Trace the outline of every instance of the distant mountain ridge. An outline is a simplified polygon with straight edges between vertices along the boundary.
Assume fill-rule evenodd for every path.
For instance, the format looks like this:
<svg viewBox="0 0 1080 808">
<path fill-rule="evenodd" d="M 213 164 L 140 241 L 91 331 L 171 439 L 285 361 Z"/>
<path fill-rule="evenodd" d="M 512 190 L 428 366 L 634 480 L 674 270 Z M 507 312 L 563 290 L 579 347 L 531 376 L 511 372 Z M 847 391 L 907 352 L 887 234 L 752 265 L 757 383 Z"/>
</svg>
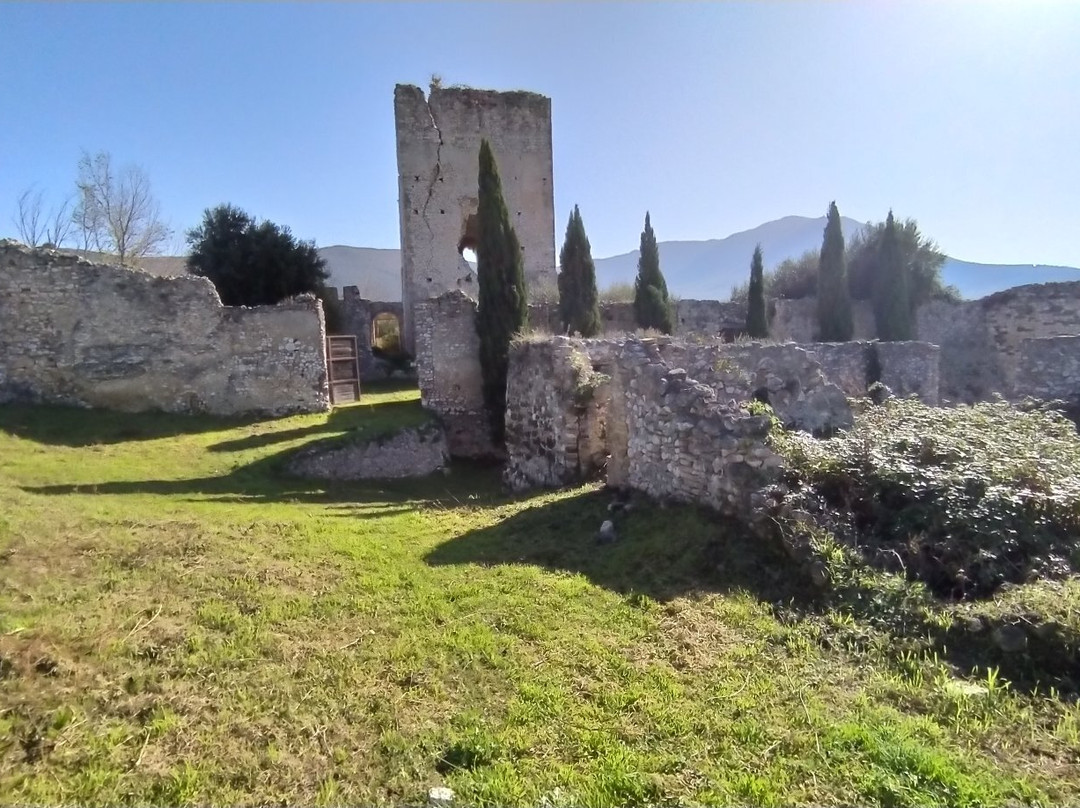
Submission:
<svg viewBox="0 0 1080 808">
<path fill-rule="evenodd" d="M 671 293 L 686 299 L 728 299 L 732 288 L 748 279 L 750 259 L 756 244 L 761 243 L 767 270 L 773 268 L 787 258 L 796 258 L 808 250 L 819 250 L 826 218 L 788 216 L 721 239 L 697 241 L 668 241 L 659 243 L 661 266 Z M 363 298 L 396 302 L 401 299 L 400 250 L 334 245 L 318 249 L 330 273 L 330 286 L 357 286 Z M 982 264 L 951 258 L 946 259 L 942 272 L 944 283 L 957 287 L 965 298 L 973 299 L 1014 286 L 1059 281 L 1080 281 L 1080 268 L 1062 266 Z M 632 283 L 637 271 L 638 250 L 596 260 L 597 282 L 601 290 L 615 283 Z M 146 269 L 157 274 L 183 273 L 182 259 L 160 257 L 146 260 Z M 841 217 L 845 238 L 851 238 L 865 225 L 851 218 Z"/>
</svg>

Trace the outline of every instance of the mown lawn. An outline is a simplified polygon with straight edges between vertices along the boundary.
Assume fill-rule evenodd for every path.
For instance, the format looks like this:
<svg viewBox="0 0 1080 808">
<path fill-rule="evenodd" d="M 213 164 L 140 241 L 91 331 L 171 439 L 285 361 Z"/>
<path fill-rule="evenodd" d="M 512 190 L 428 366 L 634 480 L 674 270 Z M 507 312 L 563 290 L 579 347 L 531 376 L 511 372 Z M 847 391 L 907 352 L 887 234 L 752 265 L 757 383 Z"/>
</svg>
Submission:
<svg viewBox="0 0 1080 808">
<path fill-rule="evenodd" d="M 612 497 L 594 486 L 515 499 L 502 494 L 496 469 L 465 467 L 418 482 L 328 485 L 285 478 L 278 471 L 281 455 L 308 442 L 424 421 L 415 390 L 386 390 L 333 414 L 244 423 L 159 415 L 123 415 L 59 408 L 0 407 L 0 800 L 6 803 L 129 804 L 422 804 L 431 785 L 449 785 L 463 804 L 580 805 L 869 803 L 965 805 L 1080 802 L 1080 707 L 1053 691 L 1010 686 L 993 671 L 956 669 L 945 659 L 896 651 L 897 638 L 850 611 L 819 609 L 785 558 L 747 538 L 733 525 L 698 509 L 640 504 L 619 521 L 620 541 L 603 547 L 592 540 Z M 1042 595 L 1056 603 L 1080 603 L 1075 580 Z"/>
</svg>

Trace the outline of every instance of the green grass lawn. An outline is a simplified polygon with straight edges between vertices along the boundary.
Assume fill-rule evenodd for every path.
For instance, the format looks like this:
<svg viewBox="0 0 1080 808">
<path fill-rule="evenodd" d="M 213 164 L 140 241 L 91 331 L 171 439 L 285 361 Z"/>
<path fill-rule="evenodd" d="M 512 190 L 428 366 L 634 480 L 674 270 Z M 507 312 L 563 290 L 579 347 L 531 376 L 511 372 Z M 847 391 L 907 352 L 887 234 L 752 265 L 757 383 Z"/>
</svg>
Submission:
<svg viewBox="0 0 1080 808">
<path fill-rule="evenodd" d="M 620 541 L 599 547 L 593 540 L 611 497 L 595 486 L 515 498 L 502 494 L 497 469 L 467 466 L 420 481 L 334 485 L 281 477 L 281 454 L 311 442 L 384 431 L 425 421 L 415 390 L 388 388 L 331 414 L 248 422 L 51 408 L 0 407 L 0 800 L 7 803 L 130 804 L 299 804 L 422 803 L 430 786 L 449 785 L 464 804 L 575 805 L 878 803 L 889 805 L 1075 803 L 1080 799 L 1080 707 L 1048 689 L 1010 686 L 993 672 L 956 669 L 943 657 L 897 650 L 899 639 L 855 610 L 817 607 L 788 561 L 720 518 L 698 509 L 640 504 L 619 522 Z M 1075 581 L 1039 593 L 1056 604 L 1080 604 Z"/>
</svg>

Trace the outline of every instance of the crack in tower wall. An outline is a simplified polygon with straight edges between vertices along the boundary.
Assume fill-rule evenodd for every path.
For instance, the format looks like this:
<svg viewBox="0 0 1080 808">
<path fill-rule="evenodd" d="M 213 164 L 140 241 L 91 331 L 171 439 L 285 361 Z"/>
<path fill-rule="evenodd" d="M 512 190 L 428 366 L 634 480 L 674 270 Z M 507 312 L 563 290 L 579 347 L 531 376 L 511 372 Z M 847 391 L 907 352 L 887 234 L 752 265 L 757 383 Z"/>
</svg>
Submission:
<svg viewBox="0 0 1080 808">
<path fill-rule="evenodd" d="M 438 137 L 434 168 L 428 188 L 427 195 L 421 213 L 429 231 L 434 236 L 428 214 L 428 210 L 437 183 L 441 176 L 441 165 L 442 149 L 444 145 L 443 135 L 438 123 L 433 105 L 435 90 L 432 90 L 426 100 L 425 105 L 431 124 Z"/>
<path fill-rule="evenodd" d="M 531 288 L 555 286 L 555 238 L 553 200 L 550 99 L 528 92 L 500 92 L 459 88 L 438 88 L 427 95 L 417 86 L 400 85 L 394 90 L 399 178 L 403 301 L 405 305 L 406 346 L 412 349 L 412 310 L 417 302 L 436 298 L 450 291 L 460 291 L 474 299 L 478 293 L 475 273 L 462 261 L 459 248 L 466 220 L 476 211 L 478 153 L 482 138 L 488 140 L 495 154 L 507 204 L 522 250 L 526 278 Z"/>
</svg>

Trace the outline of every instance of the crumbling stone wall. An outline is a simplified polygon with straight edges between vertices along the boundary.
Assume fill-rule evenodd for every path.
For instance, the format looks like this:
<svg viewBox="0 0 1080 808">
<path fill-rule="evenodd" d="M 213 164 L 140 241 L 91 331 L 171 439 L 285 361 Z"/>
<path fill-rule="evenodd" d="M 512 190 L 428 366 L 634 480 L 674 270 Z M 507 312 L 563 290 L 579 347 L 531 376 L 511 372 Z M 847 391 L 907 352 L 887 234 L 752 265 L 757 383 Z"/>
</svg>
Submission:
<svg viewBox="0 0 1080 808">
<path fill-rule="evenodd" d="M 768 403 L 785 426 L 815 433 L 831 432 L 852 425 L 852 415 L 843 390 L 825 378 L 812 347 L 789 344 L 698 342 L 686 342 L 657 339 L 657 349 L 669 367 L 686 369 L 690 378 L 709 387 L 721 398 L 743 402 L 754 399 Z"/>
<path fill-rule="evenodd" d="M 701 300 L 683 299 L 675 302 L 675 335 L 689 335 L 718 336 L 730 340 L 745 333 L 746 317 L 746 308 L 743 304 L 710 300 Z"/>
<path fill-rule="evenodd" d="M 843 391 L 823 372 L 817 349 L 831 348 L 830 363 L 858 382 L 857 396 L 865 394 L 868 353 L 875 344 L 861 343 L 798 346 L 794 344 L 726 343 L 720 339 L 687 341 L 672 337 L 580 340 L 553 336 L 519 341 L 511 350 L 507 402 L 507 462 L 504 479 L 514 490 L 575 483 L 606 467 L 607 483 L 733 510 L 748 506 L 750 490 L 771 476 L 775 463 L 753 412 L 753 399 L 767 399 L 781 422 L 788 427 L 823 434 L 852 425 L 852 412 Z M 890 380 L 906 394 L 918 394 L 924 377 L 932 388 L 936 385 L 936 346 L 912 342 L 891 344 L 881 355 L 882 379 Z"/>
<path fill-rule="evenodd" d="M 769 338 L 778 341 L 789 341 L 802 344 L 815 342 L 818 337 L 817 308 L 816 297 L 797 299 L 773 299 L 768 302 L 769 325 Z M 870 302 L 863 300 L 852 301 L 853 325 L 853 340 L 872 340 L 876 338 L 876 324 Z"/>
<path fill-rule="evenodd" d="M 1028 340 L 1021 343 L 1018 370 L 1017 387 L 1026 395 L 1045 400 L 1064 400 L 1075 406 L 1080 403 L 1080 336 L 1063 336 Z"/>
<path fill-rule="evenodd" d="M 557 336 L 547 340 L 518 340 L 511 347 L 507 389 L 506 434 L 507 459 L 504 468 L 504 480 L 511 490 L 525 490 L 536 487 L 559 487 L 591 477 L 605 467 L 607 452 L 605 430 L 610 378 L 595 366 L 587 343 L 583 340 Z"/>
<path fill-rule="evenodd" d="M 460 88 L 433 88 L 427 98 L 417 86 L 397 85 L 394 97 L 398 167 L 405 347 L 411 350 L 415 344 L 415 331 L 419 318 L 415 305 L 453 290 L 477 298 L 475 270 L 461 256 L 462 247 L 476 245 L 478 158 L 482 138 L 489 141 L 497 162 L 505 200 L 521 246 L 527 283 L 534 288 L 555 288 L 555 248 L 550 98 L 530 92 L 505 92 Z M 418 364 L 427 361 L 421 351 L 415 350 Z"/>
<path fill-rule="evenodd" d="M 296 453 L 286 462 L 286 471 L 295 476 L 312 479 L 341 480 L 388 479 L 426 476 L 443 468 L 448 460 L 448 449 L 442 429 L 436 424 L 428 424 L 367 440 L 336 442 L 329 445 L 319 442 Z"/>
<path fill-rule="evenodd" d="M 680 300 L 675 303 L 675 335 L 687 335 L 718 336 L 731 340 L 745 331 L 745 308 L 741 304 L 706 300 Z M 600 301 L 601 333 L 605 336 L 633 334 L 639 330 L 635 318 L 632 302 L 618 301 Z M 534 302 L 529 305 L 529 328 L 552 334 L 562 334 L 562 328 L 557 301 Z"/>
<path fill-rule="evenodd" d="M 919 341 L 939 346 L 939 401 L 969 403 L 987 399 L 996 392 L 1016 400 L 1029 393 L 1028 384 L 1034 382 L 1036 389 L 1043 381 L 1022 368 L 1023 345 L 1027 340 L 1080 334 L 1080 281 L 1019 286 L 973 301 L 929 301 L 916 311 L 916 331 Z M 812 298 L 796 300 L 774 300 L 770 302 L 770 337 L 779 341 L 810 342 L 816 334 L 816 301 Z M 870 302 L 854 301 L 855 340 L 871 340 L 877 335 Z M 919 395 L 929 402 L 928 388 Z"/>
<path fill-rule="evenodd" d="M 72 404 L 130 411 L 203 412 L 224 415 L 246 413 L 279 414 L 323 411 L 329 408 L 325 350 L 325 329 L 321 303 L 309 295 L 273 307 L 223 307 L 211 281 L 193 276 L 159 278 L 138 270 L 87 262 L 73 255 L 47 250 L 32 250 L 14 241 L 0 241 L 0 401 L 24 400 Z"/>
<path fill-rule="evenodd" d="M 357 286 L 347 286 L 343 288 L 342 310 L 345 327 L 344 333 L 356 335 L 361 381 L 369 381 L 383 378 L 384 372 L 372 352 L 374 334 L 373 327 L 376 316 L 384 313 L 393 314 L 398 320 L 399 328 L 403 322 L 403 303 L 394 301 L 375 301 L 362 298 Z"/>
<path fill-rule="evenodd" d="M 460 291 L 453 291 L 435 299 L 419 301 L 415 307 L 417 357 L 425 357 L 423 362 L 416 362 L 422 405 L 437 415 L 445 427 L 451 454 L 460 457 L 480 457 L 492 452 L 490 429 L 484 406 L 482 391 L 482 376 L 479 357 L 479 340 L 475 325 L 477 303 Z"/>
<path fill-rule="evenodd" d="M 608 484 L 636 489 L 654 497 L 705 504 L 727 513 L 750 515 L 752 494 L 775 478 L 783 462 L 766 444 L 770 424 L 768 416 L 751 414 L 740 402 L 720 400 L 713 389 L 688 377 L 685 369 L 670 369 L 652 340 L 628 340 L 619 355 L 612 387 L 613 398 L 622 400 L 619 410 L 626 420 L 625 445 L 608 440 L 614 462 L 609 465 Z M 615 461 L 616 454 L 626 457 Z"/>
<path fill-rule="evenodd" d="M 996 352 L 1002 374 L 1000 391 L 1008 397 L 1015 398 L 1025 395 L 1018 385 L 1022 347 L 1027 340 L 1080 335 L 1080 282 L 1063 282 L 1020 286 L 990 295 L 978 301 L 984 313 L 987 332 Z"/>
</svg>

